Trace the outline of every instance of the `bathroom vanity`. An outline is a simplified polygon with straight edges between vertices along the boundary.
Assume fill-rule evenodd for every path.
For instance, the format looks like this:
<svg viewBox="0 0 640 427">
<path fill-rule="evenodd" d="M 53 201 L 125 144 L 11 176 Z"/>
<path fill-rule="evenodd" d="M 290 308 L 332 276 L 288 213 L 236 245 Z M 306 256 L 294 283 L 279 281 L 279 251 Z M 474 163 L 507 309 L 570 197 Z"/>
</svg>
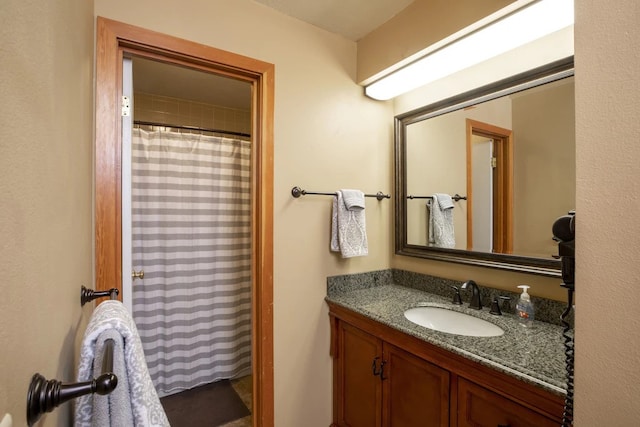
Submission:
<svg viewBox="0 0 640 427">
<path fill-rule="evenodd" d="M 519 325 L 514 315 L 492 316 L 487 307 L 479 311 L 469 309 L 467 305 L 455 306 L 445 296 L 377 280 L 369 286 L 364 281 L 354 287 L 344 286 L 330 287 L 327 297 L 331 324 L 331 355 L 333 359 L 333 426 L 369 427 L 374 426 L 529 426 L 533 427 L 556 426 L 561 424 L 565 391 L 562 334 L 561 326 L 538 322 L 528 331 Z M 436 331 L 410 322 L 404 315 L 405 310 L 424 304 L 432 304 L 460 311 L 491 322 L 504 330 L 504 335 L 491 337 L 462 336 Z"/>
</svg>

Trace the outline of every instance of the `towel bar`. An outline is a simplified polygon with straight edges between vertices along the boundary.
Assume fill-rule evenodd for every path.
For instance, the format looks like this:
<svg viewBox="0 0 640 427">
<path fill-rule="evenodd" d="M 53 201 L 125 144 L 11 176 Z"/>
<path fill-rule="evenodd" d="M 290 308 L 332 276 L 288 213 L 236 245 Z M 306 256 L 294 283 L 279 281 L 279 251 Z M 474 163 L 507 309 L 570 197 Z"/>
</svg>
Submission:
<svg viewBox="0 0 640 427">
<path fill-rule="evenodd" d="M 302 189 L 296 186 L 292 188 L 291 193 L 294 198 L 298 198 L 303 195 L 324 195 L 335 196 L 338 194 L 334 192 L 310 192 Z M 379 201 L 384 199 L 388 199 L 391 197 L 389 194 L 385 194 L 379 191 L 375 194 L 365 194 L 364 197 L 375 197 Z"/>
<path fill-rule="evenodd" d="M 27 394 L 27 422 L 30 427 L 37 422 L 44 413 L 53 411 L 56 407 L 70 400 L 87 394 L 96 393 L 100 395 L 106 395 L 110 393 L 117 387 L 118 381 L 117 377 L 113 372 L 113 357 L 114 343 L 113 339 L 106 339 L 105 344 L 105 349 L 102 367 L 102 374 L 90 381 L 66 384 L 54 379 L 48 380 L 38 373 L 33 375 Z M 81 286 L 81 305 L 100 297 L 109 296 L 113 299 L 117 298 L 118 290 L 114 288 L 107 291 L 94 291 Z"/>
<path fill-rule="evenodd" d="M 408 194 L 407 199 L 430 199 L 434 196 L 419 196 L 409 195 Z M 454 196 L 451 196 L 453 201 L 467 200 L 467 196 L 460 196 L 460 195 L 456 193 Z"/>
</svg>

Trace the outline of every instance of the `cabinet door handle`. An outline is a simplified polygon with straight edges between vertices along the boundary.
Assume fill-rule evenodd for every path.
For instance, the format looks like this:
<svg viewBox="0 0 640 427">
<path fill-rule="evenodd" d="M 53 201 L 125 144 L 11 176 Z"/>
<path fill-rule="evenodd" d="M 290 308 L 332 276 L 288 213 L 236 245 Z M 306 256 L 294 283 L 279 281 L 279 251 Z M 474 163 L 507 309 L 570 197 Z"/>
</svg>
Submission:
<svg viewBox="0 0 640 427">
<path fill-rule="evenodd" d="M 372 366 L 372 373 L 374 376 L 378 376 L 381 375 L 383 363 L 385 362 L 382 362 L 380 369 L 381 370 L 378 370 L 377 365 L 377 360 L 381 358 L 377 357 L 376 357 L 373 359 Z"/>
<path fill-rule="evenodd" d="M 385 380 L 388 378 L 384 377 L 384 366 L 385 366 L 387 362 L 385 361 L 381 361 L 380 368 L 380 370 L 379 375 L 381 380 Z"/>
<path fill-rule="evenodd" d="M 387 379 L 384 375 L 384 367 L 387 362 L 383 360 L 383 361 L 380 362 L 379 370 L 377 366 L 377 361 L 381 358 L 377 357 L 376 356 L 373 360 L 372 365 L 372 374 L 375 376 L 379 376 L 381 380 L 383 380 Z"/>
</svg>

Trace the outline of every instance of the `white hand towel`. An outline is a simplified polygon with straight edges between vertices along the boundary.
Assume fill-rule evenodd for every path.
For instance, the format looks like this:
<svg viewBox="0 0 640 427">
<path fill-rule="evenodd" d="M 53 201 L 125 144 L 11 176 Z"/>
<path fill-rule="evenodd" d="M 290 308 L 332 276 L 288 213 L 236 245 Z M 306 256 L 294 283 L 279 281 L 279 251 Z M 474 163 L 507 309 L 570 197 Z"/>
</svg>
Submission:
<svg viewBox="0 0 640 427">
<path fill-rule="evenodd" d="M 78 381 L 88 381 L 101 373 L 104 342 L 108 339 L 114 339 L 114 373 L 118 378 L 118 384 L 115 390 L 106 396 L 92 394 L 79 397 L 76 401 L 74 427 L 126 426 L 141 427 L 168 427 L 169 423 L 149 374 L 137 328 L 126 308 L 119 301 L 111 300 L 100 303 L 94 310 L 83 339 L 78 370 Z"/>
<path fill-rule="evenodd" d="M 364 205 L 364 193 L 358 190 L 338 190 L 336 196 L 333 201 L 332 212 L 331 250 L 335 252 L 341 252 L 343 258 L 348 258 L 358 256 L 366 256 L 368 253 L 368 245 L 366 233 L 366 225 Z"/>
<path fill-rule="evenodd" d="M 365 209 L 365 197 L 363 192 L 359 190 L 345 189 L 341 190 L 343 200 L 345 205 L 346 209 L 350 211 L 357 211 Z"/>
<path fill-rule="evenodd" d="M 436 197 L 441 210 L 453 209 L 454 205 L 452 197 L 448 194 L 436 193 L 435 195 Z"/>
<path fill-rule="evenodd" d="M 427 204 L 429 212 L 428 235 L 428 239 L 429 245 L 438 247 L 451 248 L 455 248 L 455 236 L 453 222 L 453 210 L 454 206 L 451 196 L 447 194 L 435 193 Z"/>
</svg>

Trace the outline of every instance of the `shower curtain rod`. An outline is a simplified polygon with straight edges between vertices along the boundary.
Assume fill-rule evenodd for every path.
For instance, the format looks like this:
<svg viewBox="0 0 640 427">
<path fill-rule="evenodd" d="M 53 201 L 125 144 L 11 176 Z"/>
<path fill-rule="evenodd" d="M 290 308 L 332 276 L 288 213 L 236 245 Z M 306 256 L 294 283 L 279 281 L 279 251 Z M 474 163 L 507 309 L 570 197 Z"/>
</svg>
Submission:
<svg viewBox="0 0 640 427">
<path fill-rule="evenodd" d="M 173 125 L 169 124 L 153 122 L 145 121 L 141 121 L 135 120 L 134 123 L 135 125 L 150 126 L 157 126 L 188 130 L 204 132 L 208 132 L 224 134 L 229 135 L 247 137 L 251 137 L 251 134 L 244 133 L 231 131 L 227 131 L 218 129 L 190 126 Z"/>
</svg>

